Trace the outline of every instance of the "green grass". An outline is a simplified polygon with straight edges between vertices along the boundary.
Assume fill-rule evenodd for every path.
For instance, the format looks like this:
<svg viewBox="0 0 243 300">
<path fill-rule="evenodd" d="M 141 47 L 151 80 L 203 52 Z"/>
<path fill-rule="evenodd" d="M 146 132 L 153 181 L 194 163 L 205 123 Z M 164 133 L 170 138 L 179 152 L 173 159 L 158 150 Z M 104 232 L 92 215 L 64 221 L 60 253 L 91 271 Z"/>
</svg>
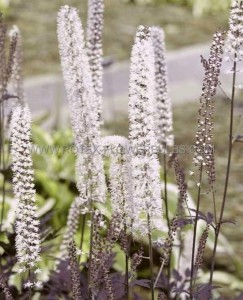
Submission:
<svg viewBox="0 0 243 300">
<path fill-rule="evenodd" d="M 158 5 L 142 6 L 130 4 L 126 4 L 120 0 L 105 0 L 104 54 L 106 56 L 111 55 L 120 60 L 129 58 L 134 36 L 137 26 L 141 24 L 148 25 L 159 25 L 163 27 L 166 33 L 167 49 L 174 49 L 191 44 L 202 43 L 211 40 L 213 32 L 219 28 L 227 28 L 227 12 L 200 18 L 193 18 L 191 11 L 187 8 L 175 5 Z M 27 0 L 12 0 L 6 21 L 10 24 L 17 24 L 22 31 L 24 47 L 24 57 L 25 63 L 24 70 L 27 75 L 47 73 L 54 73 L 60 70 L 60 67 L 56 34 L 56 14 L 61 5 L 68 4 L 78 8 L 84 24 L 86 23 L 86 13 L 87 9 L 86 0 L 43 0 L 39 1 Z"/>
</svg>

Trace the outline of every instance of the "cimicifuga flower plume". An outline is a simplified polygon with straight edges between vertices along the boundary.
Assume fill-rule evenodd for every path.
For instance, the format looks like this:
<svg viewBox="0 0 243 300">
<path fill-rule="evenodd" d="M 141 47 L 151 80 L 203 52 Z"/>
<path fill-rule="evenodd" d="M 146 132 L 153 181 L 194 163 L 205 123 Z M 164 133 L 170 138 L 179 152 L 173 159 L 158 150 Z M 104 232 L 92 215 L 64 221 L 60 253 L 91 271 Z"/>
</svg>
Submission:
<svg viewBox="0 0 243 300">
<path fill-rule="evenodd" d="M 7 33 L 7 27 L 3 22 L 2 16 L 0 13 L 0 99 L 5 100 L 6 100 L 10 97 L 7 90 L 8 86 L 11 76 L 13 68 L 14 57 L 16 50 L 17 40 L 17 36 L 18 35 L 14 34 L 10 37 L 9 52 L 7 56 L 6 54 L 6 45 L 7 39 L 6 41 L 7 36 L 6 31 Z"/>
<path fill-rule="evenodd" d="M 156 27 L 151 27 L 151 36 L 153 44 L 154 53 L 155 69 L 155 100 L 157 109 L 156 113 L 157 133 L 159 144 L 163 151 L 165 151 L 167 146 L 173 146 L 174 141 L 174 137 L 172 133 L 173 129 L 171 100 L 169 96 L 168 87 L 168 80 L 167 67 L 165 53 L 165 43 L 164 32 L 162 28 Z"/>
<path fill-rule="evenodd" d="M 57 20 L 58 24 L 57 28 L 60 54 L 62 69 L 69 104 L 71 121 L 77 152 L 77 186 L 79 190 L 81 200 L 102 202 L 105 201 L 105 185 L 102 156 L 97 149 L 100 143 L 100 132 L 96 106 L 97 100 L 97 96 L 93 88 L 92 79 L 88 58 L 84 44 L 82 25 L 76 9 L 68 6 L 63 6 L 59 12 Z"/>
<path fill-rule="evenodd" d="M 139 248 L 141 249 L 137 249 L 139 250 L 133 254 L 131 258 L 131 278 L 134 279 L 136 278 L 136 275 L 138 267 L 141 264 L 142 260 L 142 259 L 144 252 L 143 248 Z"/>
<path fill-rule="evenodd" d="M 35 202 L 36 201 L 35 197 L 36 191 L 35 192 L 34 177 L 33 164 L 30 151 L 31 147 L 31 118 L 30 111 L 27 105 L 23 107 L 19 106 L 14 109 L 12 117 L 11 153 L 12 159 L 13 181 L 13 188 L 14 194 L 19 203 L 16 212 L 16 247 L 18 264 L 20 273 L 30 270 L 34 270 L 34 273 L 38 273 L 39 270 L 37 265 L 40 260 L 40 250 L 39 221 L 36 212 L 37 208 Z"/>
<path fill-rule="evenodd" d="M 231 59 L 234 61 L 241 61 L 243 57 L 243 1 L 241 0 L 232 0 L 230 16 L 229 21 L 229 29 L 227 34 L 226 49 L 226 53 L 229 57 Z"/>
<path fill-rule="evenodd" d="M 2 274 L 0 274 L 0 289 L 1 289 L 3 294 L 5 298 L 3 299 L 10 300 L 14 300 L 14 298 L 13 298 L 9 289 L 6 283 Z"/>
<path fill-rule="evenodd" d="M 183 168 L 181 166 L 178 158 L 175 154 L 174 157 L 172 155 L 170 163 L 173 164 L 175 172 L 177 184 L 179 192 L 179 196 L 178 203 L 177 212 L 179 216 L 182 216 L 182 214 L 184 211 L 184 209 L 187 209 L 190 214 L 190 211 L 188 207 L 188 200 L 187 187 L 186 180 Z"/>
<path fill-rule="evenodd" d="M 6 63 L 7 65 L 6 58 L 6 51 L 5 47 L 6 37 L 7 27 L 3 20 L 2 14 L 0 14 L 0 99 L 2 99 L 6 89 L 6 76 L 7 78 L 6 69 Z"/>
<path fill-rule="evenodd" d="M 84 207 L 86 203 L 84 201 L 83 206 L 81 200 L 78 198 L 76 198 L 71 205 L 68 215 L 66 229 L 64 234 L 62 243 L 60 248 L 61 252 L 61 259 L 67 259 L 68 255 L 68 247 L 73 240 L 78 228 L 81 214 L 82 214 L 82 210 Z M 88 212 L 85 209 L 84 212 Z"/>
<path fill-rule="evenodd" d="M 198 128 L 196 134 L 196 141 L 194 158 L 194 162 L 197 167 L 206 166 L 209 184 L 212 186 L 215 180 L 215 166 L 214 157 L 213 134 L 214 103 L 213 97 L 215 96 L 219 80 L 220 71 L 222 60 L 223 49 L 224 43 L 224 37 L 222 32 L 215 32 L 210 50 L 210 56 L 208 60 L 202 58 L 202 62 L 205 70 L 205 74 L 203 82 L 202 94 L 200 98 L 200 104 L 198 122 Z"/>
<path fill-rule="evenodd" d="M 159 300 L 168 300 L 168 298 L 164 292 L 159 292 L 158 299 Z"/>
<path fill-rule="evenodd" d="M 15 51 L 13 55 L 12 78 L 12 80 L 14 88 L 14 96 L 17 97 L 17 101 L 23 105 L 25 102 L 25 97 L 23 85 L 23 79 L 22 66 L 23 62 L 22 51 L 22 39 L 21 34 L 19 28 L 15 25 L 14 25 L 11 30 L 9 34 L 11 39 L 16 39 L 16 47 Z"/>
<path fill-rule="evenodd" d="M 118 214 L 122 217 L 122 222 L 129 228 L 131 225 L 133 217 L 133 210 L 132 187 L 131 163 L 131 157 L 129 151 L 129 141 L 125 137 L 117 136 L 107 136 L 102 139 L 102 143 L 104 154 L 104 156 L 109 157 L 110 159 L 109 175 L 111 203 L 113 214 Z"/>
<path fill-rule="evenodd" d="M 75 300 L 80 300 L 84 299 L 82 296 L 81 292 L 80 277 L 80 272 L 77 260 L 76 246 L 74 241 L 73 241 L 69 244 L 68 248 L 68 252 L 69 264 L 71 276 L 71 283 L 73 298 Z"/>
<path fill-rule="evenodd" d="M 162 216 L 161 191 L 159 164 L 157 154 L 158 150 L 158 146 L 156 134 L 155 109 L 155 91 L 154 80 L 155 76 L 154 57 L 152 41 L 150 34 L 150 28 L 146 27 L 140 26 L 137 31 L 134 45 L 132 50 L 130 72 L 130 81 L 129 86 L 130 90 L 129 101 L 129 117 L 130 131 L 129 138 L 132 151 L 131 158 L 132 178 L 133 200 L 135 215 L 134 225 L 143 233 L 147 233 L 141 216 L 145 214 L 149 216 L 150 220 L 151 229 L 160 227 L 160 221 Z"/>
<path fill-rule="evenodd" d="M 206 227 L 203 232 L 199 240 L 198 248 L 195 263 L 194 269 L 195 273 L 194 276 L 195 278 L 197 274 L 196 274 L 198 270 L 201 266 L 203 262 L 203 256 L 205 251 L 207 240 L 208 238 L 210 225 L 208 224 L 207 223 Z"/>
<path fill-rule="evenodd" d="M 86 40 L 87 50 L 92 76 L 93 87 L 95 91 L 97 96 L 95 100 L 97 101 L 96 105 L 97 109 L 97 114 L 99 118 L 102 111 L 102 88 L 103 84 L 102 81 L 103 69 L 102 62 L 103 58 L 102 41 L 103 19 L 104 7 L 104 0 L 88 0 L 88 9 L 87 32 L 87 36 Z"/>
</svg>

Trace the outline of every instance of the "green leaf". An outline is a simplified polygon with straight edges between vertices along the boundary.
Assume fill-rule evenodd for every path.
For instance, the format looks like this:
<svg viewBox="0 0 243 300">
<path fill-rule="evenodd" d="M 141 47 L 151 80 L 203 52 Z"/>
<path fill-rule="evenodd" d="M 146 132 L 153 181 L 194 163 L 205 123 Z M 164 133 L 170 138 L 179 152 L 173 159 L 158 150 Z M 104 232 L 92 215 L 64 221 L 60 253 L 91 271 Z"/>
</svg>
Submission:
<svg viewBox="0 0 243 300">
<path fill-rule="evenodd" d="M 53 140 L 49 132 L 43 130 L 42 128 L 33 124 L 32 127 L 32 135 L 34 143 L 40 146 L 54 145 L 53 144 Z"/>
</svg>

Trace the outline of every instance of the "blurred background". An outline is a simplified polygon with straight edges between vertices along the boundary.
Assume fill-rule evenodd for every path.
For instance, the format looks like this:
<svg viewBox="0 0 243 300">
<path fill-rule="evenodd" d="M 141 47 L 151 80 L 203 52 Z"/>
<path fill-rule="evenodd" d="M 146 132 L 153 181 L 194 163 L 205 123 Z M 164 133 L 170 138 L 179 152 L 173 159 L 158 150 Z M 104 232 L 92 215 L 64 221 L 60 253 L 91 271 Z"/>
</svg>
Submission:
<svg viewBox="0 0 243 300">
<path fill-rule="evenodd" d="M 159 25 L 164 28 L 166 35 L 167 49 L 176 49 L 188 45 L 207 42 L 211 40 L 213 32 L 219 28 L 227 28 L 228 8 L 231 0 L 130 0 L 105 0 L 104 48 L 104 55 L 113 57 L 117 60 L 123 60 L 129 58 L 135 32 L 138 25 Z M 0 0 L 0 6 L 4 11 L 8 24 L 17 24 L 21 30 L 23 36 L 24 48 L 24 71 L 26 75 L 60 72 L 56 32 L 56 15 L 61 5 L 67 4 L 78 8 L 85 26 L 87 7 L 87 0 L 81 0 Z"/>
<path fill-rule="evenodd" d="M 107 64 L 104 74 L 104 97 L 103 116 L 104 120 L 109 121 L 127 113 L 129 66 L 129 59 L 135 33 L 139 25 L 158 25 L 164 28 L 168 53 L 168 64 L 171 95 L 175 104 L 185 101 L 197 99 L 200 95 L 203 72 L 200 61 L 200 55 L 208 55 L 211 40 L 214 32 L 219 29 L 227 29 L 228 15 L 230 0 L 110 0 L 105 0 L 104 27 L 103 41 L 104 49 L 104 57 Z M 0 0 L 1 6 L 6 18 L 6 22 L 10 25 L 15 24 L 20 28 L 23 38 L 24 70 L 26 90 L 32 110 L 40 112 L 46 109 L 60 108 L 61 104 L 66 103 L 62 80 L 56 33 L 56 15 L 61 5 L 67 4 L 75 7 L 79 10 L 84 29 L 86 28 L 87 0 L 40 0 Z"/>
</svg>

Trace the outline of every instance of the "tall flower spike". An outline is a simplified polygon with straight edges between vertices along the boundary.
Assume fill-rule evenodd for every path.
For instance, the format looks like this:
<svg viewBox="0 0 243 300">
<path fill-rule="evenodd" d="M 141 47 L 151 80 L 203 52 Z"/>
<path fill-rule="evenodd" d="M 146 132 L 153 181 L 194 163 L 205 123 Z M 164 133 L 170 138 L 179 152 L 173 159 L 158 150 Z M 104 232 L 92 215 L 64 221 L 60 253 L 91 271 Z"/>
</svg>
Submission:
<svg viewBox="0 0 243 300">
<path fill-rule="evenodd" d="M 7 27 L 3 20 L 2 14 L 0 12 L 0 98 L 1 100 L 3 96 L 6 91 L 6 75 L 7 77 L 6 70 L 6 51 L 5 47 L 6 37 Z"/>
<path fill-rule="evenodd" d="M 90 68 L 88 59 L 84 45 L 83 32 L 82 25 L 77 13 L 76 9 L 64 5 L 59 12 L 57 20 L 58 24 L 57 30 L 58 36 L 60 55 L 63 74 L 70 110 L 71 121 L 77 153 L 77 186 L 79 190 L 81 200 L 102 202 L 105 201 L 105 185 L 102 156 L 97 150 L 100 142 L 100 131 L 96 108 L 97 98 L 96 94 L 93 88 Z"/>
<path fill-rule="evenodd" d="M 174 158 L 172 155 L 171 159 L 171 163 L 173 164 L 175 172 L 177 184 L 179 192 L 179 196 L 177 210 L 179 216 L 183 216 L 182 215 L 184 208 L 185 210 L 187 209 L 190 215 L 190 211 L 188 207 L 188 201 L 187 186 L 184 171 L 179 162 L 177 155 L 174 155 Z"/>
<path fill-rule="evenodd" d="M 1 289 L 3 294 L 5 298 L 3 299 L 10 300 L 14 300 L 14 298 L 13 298 L 7 285 L 2 274 L 0 274 L 0 289 Z"/>
<path fill-rule="evenodd" d="M 129 133 L 130 144 L 132 151 L 131 163 L 132 171 L 134 211 L 136 212 L 134 224 L 141 233 L 147 233 L 147 222 L 140 217 L 145 214 L 149 215 L 151 222 L 151 229 L 161 227 L 160 221 L 162 216 L 161 197 L 161 189 L 159 173 L 159 164 L 157 156 L 158 146 L 156 135 L 155 113 L 154 76 L 155 72 L 154 67 L 154 59 L 152 43 L 150 35 L 150 28 L 140 26 L 136 34 L 135 42 L 133 47 L 131 56 L 130 77 L 129 113 L 130 135 Z"/>
<path fill-rule="evenodd" d="M 67 259 L 68 255 L 68 247 L 73 240 L 76 233 L 78 229 L 82 208 L 85 204 L 84 202 L 82 207 L 82 201 L 78 198 L 77 198 L 72 202 L 68 215 L 66 229 L 64 234 L 62 243 L 60 248 L 61 252 L 61 259 Z"/>
<path fill-rule="evenodd" d="M 203 263 L 203 254 L 204 256 L 207 240 L 208 238 L 210 225 L 208 224 L 207 224 L 205 229 L 202 234 L 199 240 L 198 248 L 196 257 L 195 264 L 194 268 L 195 272 L 194 276 L 196 277 L 197 275 L 196 273 Z"/>
<path fill-rule="evenodd" d="M 6 34 L 7 28 L 2 19 L 2 15 L 0 13 L 0 96 L 1 100 L 4 97 L 8 97 L 7 93 L 7 89 L 12 72 L 13 68 L 13 63 L 14 57 L 16 50 L 17 40 L 17 36 L 18 35 L 14 34 L 10 37 L 10 41 L 8 58 L 7 59 L 5 46 L 6 44 Z"/>
<path fill-rule="evenodd" d="M 69 244 L 68 249 L 68 254 L 69 262 L 71 277 L 71 285 L 72 289 L 73 297 L 74 300 L 82 300 L 83 298 L 81 293 L 80 276 L 80 272 L 77 260 L 76 246 L 74 241 L 73 241 Z"/>
<path fill-rule="evenodd" d="M 213 128 L 214 106 L 214 101 L 213 97 L 215 96 L 218 84 L 222 59 L 223 50 L 224 42 L 224 38 L 222 32 L 216 32 L 214 35 L 211 48 L 210 49 L 210 56 L 208 61 L 202 57 L 202 62 L 205 69 L 205 74 L 203 82 L 202 94 L 200 98 L 200 104 L 198 122 L 198 128 L 196 134 L 196 141 L 194 159 L 195 166 L 200 165 L 206 166 L 209 184 L 212 186 L 215 180 L 215 170 L 214 153 L 214 149 L 212 141 L 213 137 Z"/>
<path fill-rule="evenodd" d="M 115 136 L 109 136 L 102 139 L 102 145 L 104 149 L 104 155 L 111 158 L 110 159 L 109 177 L 110 185 L 111 203 L 113 214 L 120 214 L 128 229 L 130 227 L 134 212 L 133 211 L 132 186 L 132 178 L 130 166 L 130 155 L 128 152 L 129 145 L 129 141 L 125 137 Z"/>
<path fill-rule="evenodd" d="M 97 109 L 97 114 L 99 118 L 102 112 L 102 85 L 103 87 L 102 78 L 103 72 L 102 59 L 103 55 L 102 44 L 103 17 L 104 9 L 104 0 L 88 0 L 88 10 L 87 33 L 87 43 L 86 41 L 87 48 L 87 52 L 89 60 L 92 77 L 93 87 L 95 91 L 97 96 L 95 100 L 97 101 L 96 105 Z"/>
<path fill-rule="evenodd" d="M 22 66 L 23 62 L 22 51 L 22 39 L 21 34 L 19 28 L 15 25 L 11 28 L 10 34 L 10 38 L 12 39 L 16 38 L 16 47 L 15 51 L 13 55 L 12 79 L 14 86 L 14 90 L 15 96 L 17 96 L 19 103 L 23 105 L 25 102 L 25 97 L 23 85 L 23 79 Z"/>
<path fill-rule="evenodd" d="M 31 269 L 36 271 L 38 261 L 40 261 L 40 250 L 39 221 L 37 218 L 36 212 L 35 197 L 33 164 L 30 152 L 31 146 L 31 118 L 30 111 L 27 105 L 22 108 L 18 106 L 14 109 L 12 119 L 11 151 L 13 176 L 13 188 L 14 194 L 19 203 L 16 212 L 16 247 L 18 264 L 20 273 Z"/>
<path fill-rule="evenodd" d="M 230 58 L 234 60 L 241 61 L 243 57 L 243 1 L 241 0 L 232 0 L 231 10 L 230 14 L 229 23 L 229 29 L 227 35 L 226 49 L 226 53 Z"/>
<path fill-rule="evenodd" d="M 167 67 L 165 55 L 165 49 L 164 32 L 162 28 L 156 27 L 151 27 L 151 35 L 153 44 L 155 64 L 155 97 L 157 109 L 156 114 L 157 132 L 159 144 L 163 151 L 165 151 L 167 146 L 173 146 L 174 141 L 174 137 L 172 133 L 173 129 L 172 118 L 172 113 L 171 100 L 169 96 L 168 87 L 168 80 Z"/>
</svg>

